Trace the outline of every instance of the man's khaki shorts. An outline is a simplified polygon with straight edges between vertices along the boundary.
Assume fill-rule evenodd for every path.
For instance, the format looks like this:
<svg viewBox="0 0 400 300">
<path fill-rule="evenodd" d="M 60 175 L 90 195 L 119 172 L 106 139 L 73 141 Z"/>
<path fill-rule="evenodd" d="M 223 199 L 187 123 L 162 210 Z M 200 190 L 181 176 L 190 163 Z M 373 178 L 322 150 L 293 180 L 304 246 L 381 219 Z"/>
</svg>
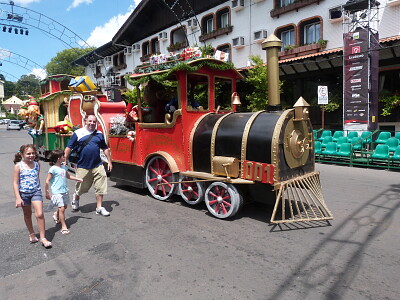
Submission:
<svg viewBox="0 0 400 300">
<path fill-rule="evenodd" d="M 79 178 L 83 178 L 83 182 L 76 182 L 75 193 L 79 196 L 88 192 L 92 185 L 93 185 L 96 194 L 102 195 L 107 194 L 107 175 L 103 165 L 101 165 L 93 169 L 77 168 L 75 177 Z"/>
</svg>

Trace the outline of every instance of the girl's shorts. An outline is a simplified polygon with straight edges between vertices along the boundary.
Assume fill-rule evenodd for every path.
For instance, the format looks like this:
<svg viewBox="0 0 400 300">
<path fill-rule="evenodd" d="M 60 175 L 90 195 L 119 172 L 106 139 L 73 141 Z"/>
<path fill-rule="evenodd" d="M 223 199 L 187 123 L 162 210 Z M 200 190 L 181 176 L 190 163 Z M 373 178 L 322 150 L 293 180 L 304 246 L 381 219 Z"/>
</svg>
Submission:
<svg viewBox="0 0 400 300">
<path fill-rule="evenodd" d="M 24 201 L 24 206 L 29 205 L 31 205 L 31 202 L 34 201 L 43 201 L 42 195 L 42 191 L 40 190 L 36 190 L 36 191 L 28 193 L 24 192 L 20 192 L 21 199 Z"/>
<path fill-rule="evenodd" d="M 54 207 L 54 206 L 58 207 L 62 207 L 66 205 L 70 204 L 69 195 L 68 191 L 67 193 L 59 194 L 53 194 L 51 198 L 51 203 L 50 201 L 49 207 L 50 209 Z"/>
</svg>

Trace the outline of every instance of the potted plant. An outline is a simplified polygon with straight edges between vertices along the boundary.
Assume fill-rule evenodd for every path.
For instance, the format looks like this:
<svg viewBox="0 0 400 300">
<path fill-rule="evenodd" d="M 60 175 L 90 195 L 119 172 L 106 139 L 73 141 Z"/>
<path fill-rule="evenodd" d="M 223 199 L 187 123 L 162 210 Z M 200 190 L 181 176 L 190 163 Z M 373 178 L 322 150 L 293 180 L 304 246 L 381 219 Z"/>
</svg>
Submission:
<svg viewBox="0 0 400 300">
<path fill-rule="evenodd" d="M 328 41 L 323 39 L 319 39 L 317 43 L 319 46 L 319 47 L 323 49 L 326 48 L 327 44 Z"/>
</svg>

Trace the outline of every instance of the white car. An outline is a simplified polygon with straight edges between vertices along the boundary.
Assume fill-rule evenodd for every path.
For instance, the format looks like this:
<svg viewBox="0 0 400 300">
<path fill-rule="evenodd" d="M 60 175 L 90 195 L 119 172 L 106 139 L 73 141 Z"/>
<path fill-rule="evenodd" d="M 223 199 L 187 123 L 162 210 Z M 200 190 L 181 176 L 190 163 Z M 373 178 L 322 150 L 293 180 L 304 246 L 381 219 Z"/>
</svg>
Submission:
<svg viewBox="0 0 400 300">
<path fill-rule="evenodd" d="M 7 124 L 7 130 L 21 130 L 20 123 L 20 121 L 18 120 L 10 120 Z"/>
</svg>

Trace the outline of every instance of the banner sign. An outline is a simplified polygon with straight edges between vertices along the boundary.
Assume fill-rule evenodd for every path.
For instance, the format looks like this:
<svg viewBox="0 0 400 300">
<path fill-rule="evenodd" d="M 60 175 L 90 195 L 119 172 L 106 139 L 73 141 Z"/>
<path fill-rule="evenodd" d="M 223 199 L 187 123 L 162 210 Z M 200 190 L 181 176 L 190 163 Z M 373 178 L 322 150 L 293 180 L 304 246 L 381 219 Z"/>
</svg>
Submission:
<svg viewBox="0 0 400 300">
<path fill-rule="evenodd" d="M 344 34 L 344 91 L 343 114 L 344 130 L 368 130 L 369 108 L 369 89 L 368 85 L 369 81 L 368 67 L 369 63 L 368 55 L 369 43 L 367 30 L 360 28 L 357 31 Z"/>
</svg>

